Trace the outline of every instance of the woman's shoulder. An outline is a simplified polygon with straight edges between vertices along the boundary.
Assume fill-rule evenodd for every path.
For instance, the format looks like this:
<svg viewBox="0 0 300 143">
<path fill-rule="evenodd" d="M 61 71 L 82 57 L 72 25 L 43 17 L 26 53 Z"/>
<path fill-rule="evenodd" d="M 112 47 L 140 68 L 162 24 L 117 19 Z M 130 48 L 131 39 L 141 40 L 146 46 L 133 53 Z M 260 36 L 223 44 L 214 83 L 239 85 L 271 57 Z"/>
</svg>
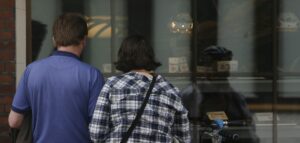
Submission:
<svg viewBox="0 0 300 143">
<path fill-rule="evenodd" d="M 169 81 L 164 77 L 160 75 L 158 75 L 157 82 L 156 81 L 157 85 L 156 87 L 160 92 L 164 92 L 166 94 L 170 94 L 174 95 L 179 96 L 179 89 L 175 86 Z"/>
<path fill-rule="evenodd" d="M 108 78 L 107 79 L 106 84 L 110 86 L 118 89 L 119 88 L 123 88 L 131 84 L 133 79 L 135 78 L 133 77 L 132 76 L 125 73 L 123 74 L 119 74 L 112 76 Z"/>
</svg>

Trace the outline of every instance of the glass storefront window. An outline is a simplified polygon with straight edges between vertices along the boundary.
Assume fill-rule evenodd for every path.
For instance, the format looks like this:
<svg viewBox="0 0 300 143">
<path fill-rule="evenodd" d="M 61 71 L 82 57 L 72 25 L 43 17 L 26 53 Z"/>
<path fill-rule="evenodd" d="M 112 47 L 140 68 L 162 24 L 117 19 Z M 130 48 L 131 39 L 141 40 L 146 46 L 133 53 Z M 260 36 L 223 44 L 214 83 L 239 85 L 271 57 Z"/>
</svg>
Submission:
<svg viewBox="0 0 300 143">
<path fill-rule="evenodd" d="M 176 86 L 180 89 L 183 103 L 189 112 L 193 142 L 206 142 L 211 140 L 209 134 L 204 133 L 206 125 L 212 124 L 207 113 L 216 112 L 225 112 L 228 121 L 246 121 L 248 125 L 230 126 L 225 129 L 231 133 L 240 135 L 239 142 L 248 143 L 275 143 L 279 142 L 296 143 L 299 139 L 299 120 L 300 102 L 299 98 L 300 72 L 299 40 L 300 12 L 297 7 L 300 2 L 296 0 L 169 0 L 49 0 L 41 1 L 31 0 L 32 39 L 31 43 L 32 47 L 26 47 L 32 50 L 32 61 L 40 59 L 50 55 L 53 50 L 51 34 L 53 22 L 57 16 L 65 12 L 80 12 L 87 18 L 89 30 L 88 44 L 81 59 L 99 69 L 108 77 L 119 73 L 114 66 L 118 49 L 122 40 L 128 35 L 135 34 L 142 34 L 150 41 L 155 50 L 157 60 L 161 62 L 162 66 L 158 68 L 156 72 L 163 75 Z"/>
<path fill-rule="evenodd" d="M 122 39 L 127 33 L 127 22 L 125 2 L 121 1 L 115 2 L 113 6 L 109 0 L 100 0 L 102 1 L 94 0 L 85 1 L 79 0 L 71 1 L 67 0 L 59 1 L 47 1 L 43 2 L 36 0 L 31 1 L 32 21 L 36 22 L 47 26 L 43 27 L 48 31 L 44 37 L 44 39 L 40 38 L 34 38 L 39 35 L 33 35 L 33 46 L 36 41 L 41 43 L 40 47 L 34 48 L 32 53 L 37 53 L 33 60 L 42 58 L 48 56 L 53 50 L 51 38 L 51 34 L 52 26 L 53 22 L 57 16 L 65 12 L 77 12 L 81 13 L 86 17 L 88 24 L 89 31 L 88 38 L 88 44 L 86 48 L 82 57 L 82 60 L 89 63 L 98 68 L 104 73 L 111 73 L 113 69 L 112 68 L 112 63 L 115 58 L 116 51 L 113 49 L 118 46 L 119 46 L 120 42 L 119 38 Z M 34 31 L 38 32 L 38 28 L 32 25 Z M 47 7 L 40 6 L 46 3 Z"/>
<path fill-rule="evenodd" d="M 300 3 L 299 1 L 295 0 L 279 0 L 279 10 L 277 19 L 278 25 L 277 32 L 278 30 L 278 73 L 279 75 L 277 83 L 278 85 L 278 108 L 277 106 L 278 112 L 277 127 L 278 132 L 277 135 L 278 142 L 288 142 L 290 143 L 299 141 L 300 130 L 299 129 L 299 102 L 299 98 L 300 92 L 299 88 L 300 82 L 300 67 L 299 48 L 296 48 L 300 45 L 298 38 L 300 34 L 299 27 L 300 29 L 300 11 L 296 5 Z"/>
</svg>

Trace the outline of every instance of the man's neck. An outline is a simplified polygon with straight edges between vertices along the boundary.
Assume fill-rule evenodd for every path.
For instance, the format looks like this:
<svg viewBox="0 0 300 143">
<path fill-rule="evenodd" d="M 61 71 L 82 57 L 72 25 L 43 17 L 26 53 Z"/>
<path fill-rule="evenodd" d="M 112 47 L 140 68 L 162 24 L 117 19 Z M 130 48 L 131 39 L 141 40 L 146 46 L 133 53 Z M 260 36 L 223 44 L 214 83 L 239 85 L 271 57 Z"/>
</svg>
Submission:
<svg viewBox="0 0 300 143">
<path fill-rule="evenodd" d="M 68 52 L 74 54 L 79 57 L 80 57 L 82 50 L 79 46 L 61 46 L 56 49 L 59 51 Z"/>
</svg>

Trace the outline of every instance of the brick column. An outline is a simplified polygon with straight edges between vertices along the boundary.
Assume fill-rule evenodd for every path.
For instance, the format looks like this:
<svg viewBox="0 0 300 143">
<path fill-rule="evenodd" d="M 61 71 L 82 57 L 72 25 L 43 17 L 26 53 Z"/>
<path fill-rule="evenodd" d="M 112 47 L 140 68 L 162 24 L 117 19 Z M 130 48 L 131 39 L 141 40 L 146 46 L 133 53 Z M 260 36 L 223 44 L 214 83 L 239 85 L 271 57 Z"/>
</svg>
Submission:
<svg viewBox="0 0 300 143">
<path fill-rule="evenodd" d="M 16 64 L 15 55 L 15 18 L 15 0 L 1 0 L 0 3 L 0 143 L 8 143 L 10 142 L 8 134 L 8 124 L 7 120 L 8 114 L 10 110 L 12 100 L 15 90 L 15 68 Z"/>
</svg>

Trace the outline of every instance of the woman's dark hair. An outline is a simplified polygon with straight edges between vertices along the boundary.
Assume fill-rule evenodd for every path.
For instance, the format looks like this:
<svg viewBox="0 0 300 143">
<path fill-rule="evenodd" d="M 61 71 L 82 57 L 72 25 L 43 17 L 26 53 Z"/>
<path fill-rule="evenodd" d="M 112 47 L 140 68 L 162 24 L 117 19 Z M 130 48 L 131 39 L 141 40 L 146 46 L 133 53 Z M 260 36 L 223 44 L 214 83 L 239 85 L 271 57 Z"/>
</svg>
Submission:
<svg viewBox="0 0 300 143">
<path fill-rule="evenodd" d="M 55 41 L 56 46 L 62 46 L 79 45 L 81 40 L 83 40 L 86 35 L 87 37 L 88 31 L 88 29 L 87 24 L 83 16 L 77 13 L 66 13 L 58 17 L 54 23 L 53 28 L 53 37 Z"/>
<path fill-rule="evenodd" d="M 146 41 L 144 37 L 140 35 L 131 35 L 133 36 L 129 36 L 123 40 L 123 41 L 118 52 L 118 60 L 115 64 L 117 69 L 123 72 L 128 72 L 135 69 L 144 69 L 149 71 L 154 70 L 161 65 L 160 63 L 155 61 L 154 59 L 155 57 L 154 52 L 152 48 Z"/>
</svg>

